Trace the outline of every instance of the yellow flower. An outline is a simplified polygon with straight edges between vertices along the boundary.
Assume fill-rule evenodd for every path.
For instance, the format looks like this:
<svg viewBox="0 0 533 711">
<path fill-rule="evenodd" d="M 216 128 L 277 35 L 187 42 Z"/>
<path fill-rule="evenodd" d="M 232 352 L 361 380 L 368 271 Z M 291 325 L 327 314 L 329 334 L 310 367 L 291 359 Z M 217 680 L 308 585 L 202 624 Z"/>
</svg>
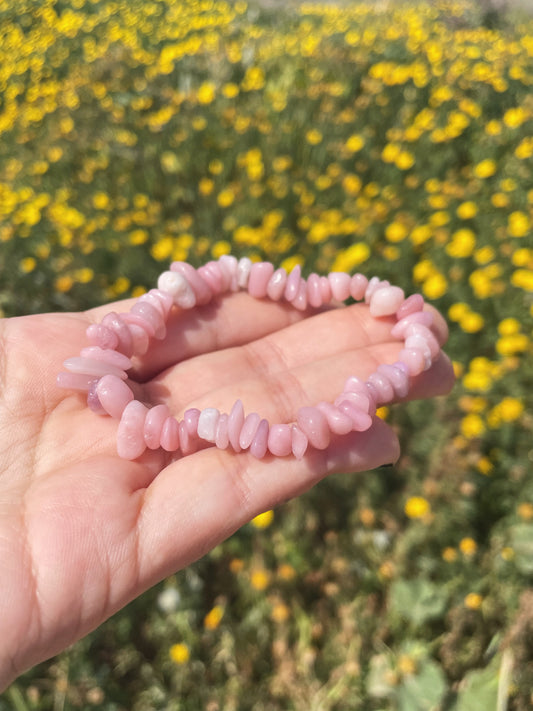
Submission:
<svg viewBox="0 0 533 711">
<path fill-rule="evenodd" d="M 272 607 L 271 618 L 274 622 L 279 623 L 283 623 L 289 618 L 290 614 L 290 610 L 286 604 L 278 600 Z"/>
<path fill-rule="evenodd" d="M 217 159 L 214 159 L 209 163 L 208 168 L 210 173 L 214 175 L 219 175 L 223 171 L 224 165 L 221 160 Z"/>
<path fill-rule="evenodd" d="M 72 287 L 74 283 L 73 278 L 69 275 L 60 275 L 55 281 L 54 286 L 56 291 L 63 293 L 68 292 Z"/>
<path fill-rule="evenodd" d="M 21 260 L 19 264 L 20 270 L 24 273 L 29 273 L 34 270 L 37 264 L 35 257 L 26 257 Z"/>
<path fill-rule="evenodd" d="M 491 389 L 492 383 L 492 379 L 489 373 L 481 372 L 474 372 L 476 371 L 466 373 L 463 378 L 463 386 L 468 390 L 472 391 L 485 392 Z"/>
<path fill-rule="evenodd" d="M 217 197 L 217 201 L 220 206 L 224 208 L 228 207 L 233 204 L 235 197 L 234 191 L 229 188 L 225 188 L 219 193 Z"/>
<path fill-rule="evenodd" d="M 496 341 L 496 351 L 501 355 L 506 356 L 510 356 L 527 351 L 529 344 L 529 338 L 524 334 L 512 334 L 507 336 L 503 336 Z"/>
<path fill-rule="evenodd" d="M 430 239 L 433 233 L 432 227 L 428 224 L 417 225 L 410 233 L 410 238 L 411 242 L 415 245 L 420 245 L 424 243 Z"/>
<path fill-rule="evenodd" d="M 457 302 L 451 306 L 448 310 L 448 316 L 452 321 L 459 322 L 465 314 L 469 312 L 470 308 L 469 305 L 463 302 Z"/>
<path fill-rule="evenodd" d="M 131 245 L 138 245 L 143 244 L 147 241 L 149 236 L 147 231 L 143 229 L 139 229 L 132 231 L 129 235 L 129 241 Z"/>
<path fill-rule="evenodd" d="M 457 208 L 456 212 L 459 218 L 464 219 L 470 219 L 476 216 L 478 211 L 477 205 L 472 201 L 467 201 L 460 204 Z"/>
<path fill-rule="evenodd" d="M 515 211 L 510 214 L 508 218 L 508 232 L 510 236 L 520 238 L 528 234 L 531 229 L 531 223 L 528 215 L 520 211 Z"/>
<path fill-rule="evenodd" d="M 455 548 L 451 547 L 446 547 L 442 552 L 442 558 L 447 562 L 453 562 L 458 559 L 457 558 L 457 551 Z"/>
<path fill-rule="evenodd" d="M 504 208 L 508 206 L 510 202 L 509 196 L 502 192 L 495 192 L 491 197 L 491 202 L 494 207 L 500 208 Z"/>
<path fill-rule="evenodd" d="M 431 511 L 430 503 L 423 497 L 415 496 L 409 498 L 406 502 L 404 508 L 405 514 L 412 519 L 416 519 L 425 518 Z"/>
<path fill-rule="evenodd" d="M 204 82 L 198 89 L 197 94 L 197 98 L 199 103 L 204 105 L 212 103 L 215 98 L 216 93 L 216 89 L 215 85 L 211 82 Z"/>
<path fill-rule="evenodd" d="M 345 144 L 345 149 L 351 153 L 357 152 L 363 148 L 365 142 L 362 136 L 358 134 L 352 134 L 347 140 Z"/>
<path fill-rule="evenodd" d="M 475 248 L 476 240 L 474 232 L 469 229 L 459 229 L 452 236 L 452 241 L 446 245 L 446 251 L 452 258 L 465 258 L 471 256 Z"/>
<path fill-rule="evenodd" d="M 395 243 L 402 241 L 405 239 L 408 233 L 408 230 L 406 226 L 399 222 L 395 221 L 390 223 L 385 230 L 385 236 L 388 241 Z"/>
<path fill-rule="evenodd" d="M 169 655 L 172 661 L 177 664 L 180 665 L 184 664 L 189 661 L 190 655 L 189 649 L 187 645 L 182 643 L 178 643 L 173 645 L 172 645 L 169 651 Z"/>
<path fill-rule="evenodd" d="M 94 194 L 92 202 L 94 207 L 99 210 L 103 210 L 108 209 L 110 204 L 110 200 L 107 194 L 103 192 L 98 192 Z"/>
<path fill-rule="evenodd" d="M 394 162 L 397 167 L 401 170 L 408 170 L 413 166 L 415 162 L 415 158 L 413 154 L 408 151 L 402 150 L 397 156 Z"/>
<path fill-rule="evenodd" d="M 522 414 L 524 410 L 524 404 L 520 399 L 508 396 L 502 399 L 497 406 L 501 420 L 505 422 L 512 422 L 518 419 Z"/>
<path fill-rule="evenodd" d="M 519 504 L 517 508 L 517 512 L 520 518 L 524 520 L 529 520 L 533 519 L 533 504 L 529 502 L 526 502 Z"/>
<path fill-rule="evenodd" d="M 497 168 L 495 160 L 490 159 L 486 159 L 478 163 L 474 168 L 474 173 L 476 177 L 482 179 L 490 177 L 495 174 Z"/>
<path fill-rule="evenodd" d="M 478 610 L 481 606 L 483 600 L 482 596 L 476 593 L 469 593 L 464 600 L 464 604 L 468 609 L 473 610 Z"/>
<path fill-rule="evenodd" d="M 469 312 L 464 315 L 459 322 L 461 329 L 467 333 L 476 333 L 480 331 L 484 326 L 485 322 L 481 314 L 474 312 Z"/>
<path fill-rule="evenodd" d="M 515 286 L 523 289 L 530 292 L 533 291 L 533 270 L 529 269 L 517 269 L 512 273 L 510 282 Z"/>
<path fill-rule="evenodd" d="M 253 588 L 258 591 L 262 591 L 266 589 L 270 582 L 270 576 L 269 572 L 262 568 L 257 568 L 251 572 L 250 581 Z"/>
<path fill-rule="evenodd" d="M 360 191 L 362 187 L 362 183 L 361 179 L 357 176 L 353 174 L 347 174 L 344 178 L 342 182 L 343 188 L 348 195 L 357 195 Z"/>
<path fill-rule="evenodd" d="M 476 464 L 476 467 L 480 473 L 486 476 L 490 475 L 494 467 L 490 459 L 485 456 L 479 458 Z"/>
<path fill-rule="evenodd" d="M 517 318 L 512 317 L 508 317 L 501 320 L 498 325 L 498 331 L 500 335 L 505 336 L 512 335 L 520 332 L 521 328 L 521 325 Z"/>
<path fill-rule="evenodd" d="M 460 540 L 459 547 L 460 551 L 466 556 L 469 557 L 473 556 L 477 550 L 477 544 L 474 539 L 470 537 L 466 537 Z"/>
<path fill-rule="evenodd" d="M 422 286 L 422 290 L 425 296 L 431 299 L 436 299 L 441 297 L 446 293 L 448 285 L 447 281 L 443 274 L 437 272 L 426 279 Z"/>
<path fill-rule="evenodd" d="M 206 196 L 210 195 L 213 191 L 214 187 L 214 182 L 212 179 L 204 177 L 205 178 L 200 179 L 198 187 L 200 194 Z"/>
<path fill-rule="evenodd" d="M 332 271 L 341 271 L 350 272 L 357 266 L 364 262 L 369 258 L 371 253 L 370 248 L 365 242 L 357 242 L 338 254 L 332 266 Z"/>
<path fill-rule="evenodd" d="M 225 84 L 222 88 L 222 92 L 226 98 L 231 99 L 235 98 L 239 93 L 239 88 L 237 84 L 230 82 Z"/>
<path fill-rule="evenodd" d="M 204 618 L 204 628 L 209 630 L 213 630 L 217 629 L 223 617 L 224 613 L 224 608 L 220 605 L 215 605 L 206 615 Z"/>
<path fill-rule="evenodd" d="M 266 528 L 271 525 L 274 518 L 274 512 L 271 510 L 265 512 L 258 515 L 251 520 L 251 524 L 258 529 L 262 529 Z"/>
<path fill-rule="evenodd" d="M 516 128 L 523 124 L 528 118 L 528 113 L 522 107 L 518 106 L 507 110 L 503 117 L 503 121 L 507 127 L 512 128 Z"/>
<path fill-rule="evenodd" d="M 482 419 L 478 414 L 471 413 L 462 418 L 460 425 L 461 434 L 468 439 L 473 439 L 482 435 L 485 431 L 485 425 Z"/>
<path fill-rule="evenodd" d="M 317 129 L 309 129 L 306 133 L 305 137 L 307 141 L 310 145 L 317 145 L 321 143 L 323 136 L 321 132 Z"/>
</svg>

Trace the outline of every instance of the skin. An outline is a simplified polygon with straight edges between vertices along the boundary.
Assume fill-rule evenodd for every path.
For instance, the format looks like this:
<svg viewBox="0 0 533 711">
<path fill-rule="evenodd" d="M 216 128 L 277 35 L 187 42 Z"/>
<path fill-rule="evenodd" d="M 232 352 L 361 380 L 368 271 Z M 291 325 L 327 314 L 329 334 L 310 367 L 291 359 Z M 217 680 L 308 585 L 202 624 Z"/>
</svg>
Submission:
<svg viewBox="0 0 533 711">
<path fill-rule="evenodd" d="M 377 418 L 369 431 L 334 439 L 325 451 L 310 450 L 300 462 L 292 457 L 257 460 L 249 454 L 206 448 L 186 457 L 148 449 L 137 461 L 125 461 L 116 456 L 116 420 L 91 413 L 82 395 L 57 388 L 55 378 L 64 360 L 88 344 L 84 330 L 111 310 L 128 311 L 132 302 L 124 301 L 82 313 L 36 315 L 0 320 L 0 565 L 3 589 L 0 598 L 0 691 L 26 669 L 50 657 L 90 632 L 131 600 L 162 579 L 198 559 L 256 515 L 302 493 L 333 472 L 362 472 L 398 460 L 399 444 L 392 428 Z M 237 397 L 243 401 L 246 412 L 257 411 L 271 422 L 293 422 L 298 406 L 336 398 L 349 374 L 365 378 L 382 362 L 394 362 L 402 344 L 390 338 L 391 318 L 372 319 L 364 303 L 326 311 L 307 317 L 285 305 L 255 300 L 243 292 L 191 311 L 171 314 L 166 340 L 152 342 L 149 355 L 137 360 L 131 376 L 136 397 L 149 404 L 164 403 L 179 417 L 187 407 L 216 407 L 228 413 Z M 442 353 L 432 367 L 415 379 L 409 398 L 431 397 L 448 393 L 454 381 L 450 360 Z M 448 329 L 436 311 L 433 330 L 442 345 Z"/>
</svg>

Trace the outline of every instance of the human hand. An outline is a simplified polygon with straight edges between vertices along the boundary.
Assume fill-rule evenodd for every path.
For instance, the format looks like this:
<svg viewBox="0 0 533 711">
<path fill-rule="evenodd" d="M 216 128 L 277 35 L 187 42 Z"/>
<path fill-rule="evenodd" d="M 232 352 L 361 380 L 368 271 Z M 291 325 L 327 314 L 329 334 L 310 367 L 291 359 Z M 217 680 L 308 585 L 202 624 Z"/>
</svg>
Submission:
<svg viewBox="0 0 533 711">
<path fill-rule="evenodd" d="M 153 584 L 202 556 L 256 515 L 310 488 L 330 472 L 361 472 L 398 459 L 399 443 L 391 428 L 377 417 L 369 431 L 334 438 L 326 450 L 309 449 L 302 461 L 292 457 L 255 459 L 252 455 L 209 447 L 180 459 L 162 450 L 147 450 L 137 461 L 125 461 L 116 455 L 117 421 L 91 413 L 82 396 L 56 388 L 56 375 L 64 359 L 86 346 L 85 329 L 109 311 L 126 311 L 132 303 L 125 301 L 84 313 L 39 315 L 0 320 L 0 563 L 3 579 L 0 600 L 0 690 L 6 687 L 20 672 L 55 654 L 82 637 Z M 389 336 L 393 319 L 372 319 L 364 303 L 326 311 L 304 318 L 285 304 L 255 300 L 245 293 L 235 293 L 219 302 L 170 316 L 166 341 L 156 342 L 130 373 L 137 398 L 152 404 L 163 402 L 177 415 L 189 407 L 215 407 L 227 412 L 237 397 L 243 401 L 246 412 L 255 410 L 272 422 L 291 422 L 299 406 L 334 399 L 349 374 L 365 378 L 382 362 L 393 362 L 403 343 Z M 442 354 L 430 369 L 415 378 L 409 398 L 424 398 L 446 393 L 454 381 L 449 359 Z M 443 320 L 436 312 L 433 331 L 442 345 L 448 334 Z"/>
</svg>

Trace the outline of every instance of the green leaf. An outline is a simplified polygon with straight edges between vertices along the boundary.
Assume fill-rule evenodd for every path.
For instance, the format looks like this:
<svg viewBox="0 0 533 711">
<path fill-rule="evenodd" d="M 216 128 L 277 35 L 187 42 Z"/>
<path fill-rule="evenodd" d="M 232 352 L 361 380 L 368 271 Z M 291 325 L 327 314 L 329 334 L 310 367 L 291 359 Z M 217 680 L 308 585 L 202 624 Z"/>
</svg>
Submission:
<svg viewBox="0 0 533 711">
<path fill-rule="evenodd" d="M 417 674 L 405 676 L 403 679 L 397 695 L 398 711 L 431 711 L 438 708 L 447 690 L 444 674 L 439 665 L 430 660 L 426 660 L 421 664 Z"/>
<path fill-rule="evenodd" d="M 470 671 L 465 677 L 458 694 L 457 701 L 454 711 L 486 711 L 489 709 L 496 709 L 497 705 L 499 674 L 501 663 L 501 655 L 497 655 L 485 669 Z"/>
<path fill-rule="evenodd" d="M 427 620 L 439 617 L 444 611 L 446 604 L 447 596 L 442 587 L 423 579 L 408 581 L 398 580 L 392 584 L 390 594 L 391 609 L 393 613 L 417 625 L 422 624 Z"/>
</svg>

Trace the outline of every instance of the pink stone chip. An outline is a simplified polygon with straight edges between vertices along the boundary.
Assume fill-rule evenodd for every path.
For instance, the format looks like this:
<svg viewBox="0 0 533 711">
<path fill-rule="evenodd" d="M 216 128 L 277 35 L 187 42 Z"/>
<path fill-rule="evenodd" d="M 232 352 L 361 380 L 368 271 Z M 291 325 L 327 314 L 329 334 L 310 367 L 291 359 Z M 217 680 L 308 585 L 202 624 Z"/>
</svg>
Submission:
<svg viewBox="0 0 533 711">
<path fill-rule="evenodd" d="M 298 310 L 303 311 L 307 308 L 307 285 L 303 277 L 300 282 L 296 296 L 292 301 L 292 306 Z"/>
<path fill-rule="evenodd" d="M 130 310 L 131 313 L 141 317 L 152 328 L 156 339 L 161 340 L 165 338 L 166 334 L 166 328 L 164 319 L 160 312 L 153 306 L 147 302 L 138 301 Z"/>
<path fill-rule="evenodd" d="M 381 406 L 382 405 L 391 402 L 394 398 L 394 390 L 391 383 L 384 373 L 378 370 L 370 375 L 367 380 L 367 382 L 373 385 L 377 390 L 379 395 L 377 403 Z"/>
<path fill-rule="evenodd" d="M 429 327 L 433 324 L 434 320 L 433 315 L 428 311 L 417 311 L 406 316 L 397 322 L 391 330 L 391 335 L 395 338 L 404 338 L 407 327 L 411 324 L 417 323 Z"/>
<path fill-rule="evenodd" d="M 424 300 L 421 294 L 413 294 L 408 297 L 404 301 L 399 308 L 396 314 L 398 321 L 409 315 L 418 311 L 422 311 L 424 307 Z"/>
<path fill-rule="evenodd" d="M 197 437 L 197 431 L 199 419 L 201 412 L 198 408 L 188 408 L 184 413 L 183 420 L 189 434 L 194 437 Z"/>
<path fill-rule="evenodd" d="M 284 293 L 284 297 L 286 301 L 292 302 L 296 297 L 300 288 L 301 274 L 301 268 L 298 263 L 292 270 L 288 276 Z"/>
<path fill-rule="evenodd" d="M 390 282 L 386 280 L 382 280 L 376 276 L 370 279 L 366 288 L 364 297 L 365 303 L 369 303 L 374 292 L 378 289 L 386 286 L 390 286 Z"/>
<path fill-rule="evenodd" d="M 133 346 L 133 352 L 137 355 L 144 355 L 147 351 L 149 347 L 150 338 L 145 328 L 131 321 L 137 318 L 131 314 L 125 314 L 123 318 L 127 323 L 132 338 Z"/>
<path fill-rule="evenodd" d="M 217 295 L 226 290 L 227 279 L 225 273 L 222 269 L 221 265 L 216 261 L 210 261 L 198 268 L 197 273 L 208 285 L 214 295 Z"/>
<path fill-rule="evenodd" d="M 261 419 L 253 439 L 250 446 L 250 452 L 255 458 L 262 459 L 266 455 L 268 448 L 269 424 L 266 419 Z"/>
<path fill-rule="evenodd" d="M 201 411 L 198 421 L 197 430 L 198 437 L 210 443 L 215 443 L 216 437 L 217 426 L 220 415 L 219 409 L 213 408 L 206 408 Z"/>
<path fill-rule="evenodd" d="M 321 450 L 326 448 L 330 442 L 330 429 L 325 415 L 316 407 L 300 407 L 297 413 L 297 422 L 298 426 L 307 437 L 311 445 L 317 449 Z"/>
<path fill-rule="evenodd" d="M 376 402 L 369 393 L 368 384 L 365 384 L 365 390 L 360 392 L 346 391 L 342 392 L 335 400 L 333 404 L 336 408 L 342 401 L 348 401 L 360 409 L 370 414 L 371 412 L 375 411 Z"/>
<path fill-rule="evenodd" d="M 118 426 L 117 439 L 117 451 L 119 456 L 125 459 L 132 460 L 137 458 L 142 455 L 146 448 L 143 433 L 145 419 L 148 409 L 140 402 L 136 400 L 132 400 L 126 406 L 123 412 Z"/>
<path fill-rule="evenodd" d="M 331 287 L 329 281 L 327 277 L 320 275 L 320 287 L 322 300 L 323 304 L 327 304 L 331 301 L 332 297 Z"/>
<path fill-rule="evenodd" d="M 217 425 L 215 440 L 215 444 L 218 449 L 227 449 L 229 445 L 228 427 L 229 415 L 225 413 L 222 413 L 219 418 Z"/>
<path fill-rule="evenodd" d="M 405 332 L 406 339 L 412 336 L 420 336 L 425 340 L 430 350 L 432 360 L 436 359 L 440 352 L 440 346 L 433 332 L 425 325 L 418 323 L 413 323 L 408 326 Z"/>
<path fill-rule="evenodd" d="M 164 422 L 162 428 L 160 440 L 160 446 L 166 451 L 170 452 L 177 451 L 180 447 L 181 443 L 180 436 L 180 424 L 174 417 L 170 416 Z"/>
<path fill-rule="evenodd" d="M 275 456 L 281 457 L 291 454 L 292 446 L 291 427 L 287 424 L 273 424 L 270 428 L 267 445 L 270 452 Z"/>
<path fill-rule="evenodd" d="M 96 389 L 96 393 L 103 408 L 110 416 L 116 419 L 121 418 L 125 408 L 134 398 L 133 393 L 127 384 L 119 378 L 113 375 L 104 375 L 98 382 Z"/>
<path fill-rule="evenodd" d="M 352 422 L 350 418 L 333 404 L 326 402 L 319 402 L 316 407 L 325 415 L 330 429 L 333 434 L 342 435 L 346 434 L 352 431 Z"/>
<path fill-rule="evenodd" d="M 86 331 L 86 335 L 90 343 L 103 349 L 116 349 L 119 342 L 118 336 L 112 330 L 101 324 L 91 324 Z"/>
<path fill-rule="evenodd" d="M 61 372 L 57 374 L 56 382 L 57 386 L 61 388 L 70 389 L 82 392 L 88 391 L 91 384 L 94 380 L 94 376 L 90 375 L 68 372 Z"/>
<path fill-rule="evenodd" d="M 66 359 L 63 363 L 64 367 L 70 372 L 91 375 L 94 377 L 100 377 L 108 374 L 112 374 L 124 380 L 127 379 L 127 374 L 120 368 L 102 360 L 96 360 L 89 358 L 76 356 Z"/>
<path fill-rule="evenodd" d="M 398 357 L 399 361 L 403 362 L 408 367 L 410 376 L 415 376 L 421 373 L 429 367 L 424 351 L 418 348 L 408 348 L 406 347 L 399 352 Z"/>
<path fill-rule="evenodd" d="M 365 295 L 366 290 L 368 286 L 368 281 L 367 277 L 359 273 L 358 273 L 351 276 L 350 289 L 350 294 L 354 300 L 359 301 L 363 300 Z"/>
<path fill-rule="evenodd" d="M 349 274 L 342 272 L 331 272 L 328 274 L 328 278 L 330 285 L 333 299 L 340 301 L 344 301 L 350 297 L 351 276 Z"/>
<path fill-rule="evenodd" d="M 102 321 L 102 325 L 114 332 L 118 339 L 118 343 L 115 349 L 130 357 L 133 353 L 133 341 L 128 326 L 125 324 L 120 315 L 115 312 L 110 312 L 103 317 Z"/>
<path fill-rule="evenodd" d="M 241 452 L 241 447 L 239 441 L 240 435 L 244 422 L 244 409 L 241 400 L 237 400 L 234 404 L 229 415 L 228 426 L 228 435 L 230 443 L 235 452 Z"/>
<path fill-rule="evenodd" d="M 190 264 L 182 261 L 176 261 L 171 264 L 170 269 L 171 271 L 176 272 L 182 275 L 191 287 L 195 295 L 197 304 L 204 305 L 211 301 L 213 295 L 209 286 L 206 282 Z"/>
<path fill-rule="evenodd" d="M 272 275 L 267 285 L 267 295 L 271 300 L 276 301 L 280 300 L 284 295 L 287 279 L 288 278 L 285 269 L 279 267 Z"/>
<path fill-rule="evenodd" d="M 307 282 L 307 300 L 310 306 L 314 308 L 318 308 L 322 306 L 323 301 L 320 283 L 320 277 L 315 272 L 309 275 Z"/>
<path fill-rule="evenodd" d="M 256 413 L 251 413 L 246 416 L 239 437 L 239 444 L 242 449 L 249 449 L 255 435 L 261 419 L 260 415 Z"/>
<path fill-rule="evenodd" d="M 91 346 L 81 349 L 80 356 L 84 358 L 89 358 L 95 360 L 100 360 L 115 366 L 122 370 L 127 370 L 133 366 L 131 360 L 122 354 L 112 349 L 103 349 L 98 346 Z"/>
<path fill-rule="evenodd" d="M 352 430 L 361 432 L 369 429 L 372 423 L 372 419 L 370 415 L 348 401 L 343 401 L 338 406 L 340 410 L 349 416 L 352 421 Z"/>
<path fill-rule="evenodd" d="M 251 296 L 255 298 L 264 298 L 267 294 L 268 284 L 274 272 L 274 266 L 269 262 L 259 262 L 252 265 L 248 282 L 248 291 Z"/>
<path fill-rule="evenodd" d="M 369 307 L 371 316 L 376 317 L 388 316 L 396 313 L 398 309 L 404 301 L 404 292 L 400 287 L 394 286 L 381 286 L 373 292 L 370 298 L 370 302 Z"/>
<path fill-rule="evenodd" d="M 231 255 L 222 255 L 219 259 L 222 268 L 226 273 L 228 277 L 228 289 L 234 292 L 238 291 L 238 283 L 237 278 L 238 262 L 237 258 Z"/>
<path fill-rule="evenodd" d="M 183 420 L 179 422 L 179 446 L 184 456 L 191 454 L 197 451 L 199 441 L 197 436 L 189 432 L 186 422 Z"/>
<path fill-rule="evenodd" d="M 166 420 L 171 415 L 168 408 L 165 404 L 160 404 L 150 408 L 146 416 L 144 424 L 144 439 L 148 449 L 159 449 L 163 426 Z"/>
<path fill-rule="evenodd" d="M 393 388 L 395 397 L 400 398 L 404 398 L 408 395 L 409 389 L 409 378 L 407 369 L 404 370 L 394 365 L 386 364 L 380 364 L 377 369 L 377 372 L 387 378 Z"/>
<path fill-rule="evenodd" d="M 291 442 L 292 452 L 296 459 L 302 459 L 307 449 L 309 442 L 307 437 L 297 425 L 292 424 L 291 429 Z"/>
</svg>

